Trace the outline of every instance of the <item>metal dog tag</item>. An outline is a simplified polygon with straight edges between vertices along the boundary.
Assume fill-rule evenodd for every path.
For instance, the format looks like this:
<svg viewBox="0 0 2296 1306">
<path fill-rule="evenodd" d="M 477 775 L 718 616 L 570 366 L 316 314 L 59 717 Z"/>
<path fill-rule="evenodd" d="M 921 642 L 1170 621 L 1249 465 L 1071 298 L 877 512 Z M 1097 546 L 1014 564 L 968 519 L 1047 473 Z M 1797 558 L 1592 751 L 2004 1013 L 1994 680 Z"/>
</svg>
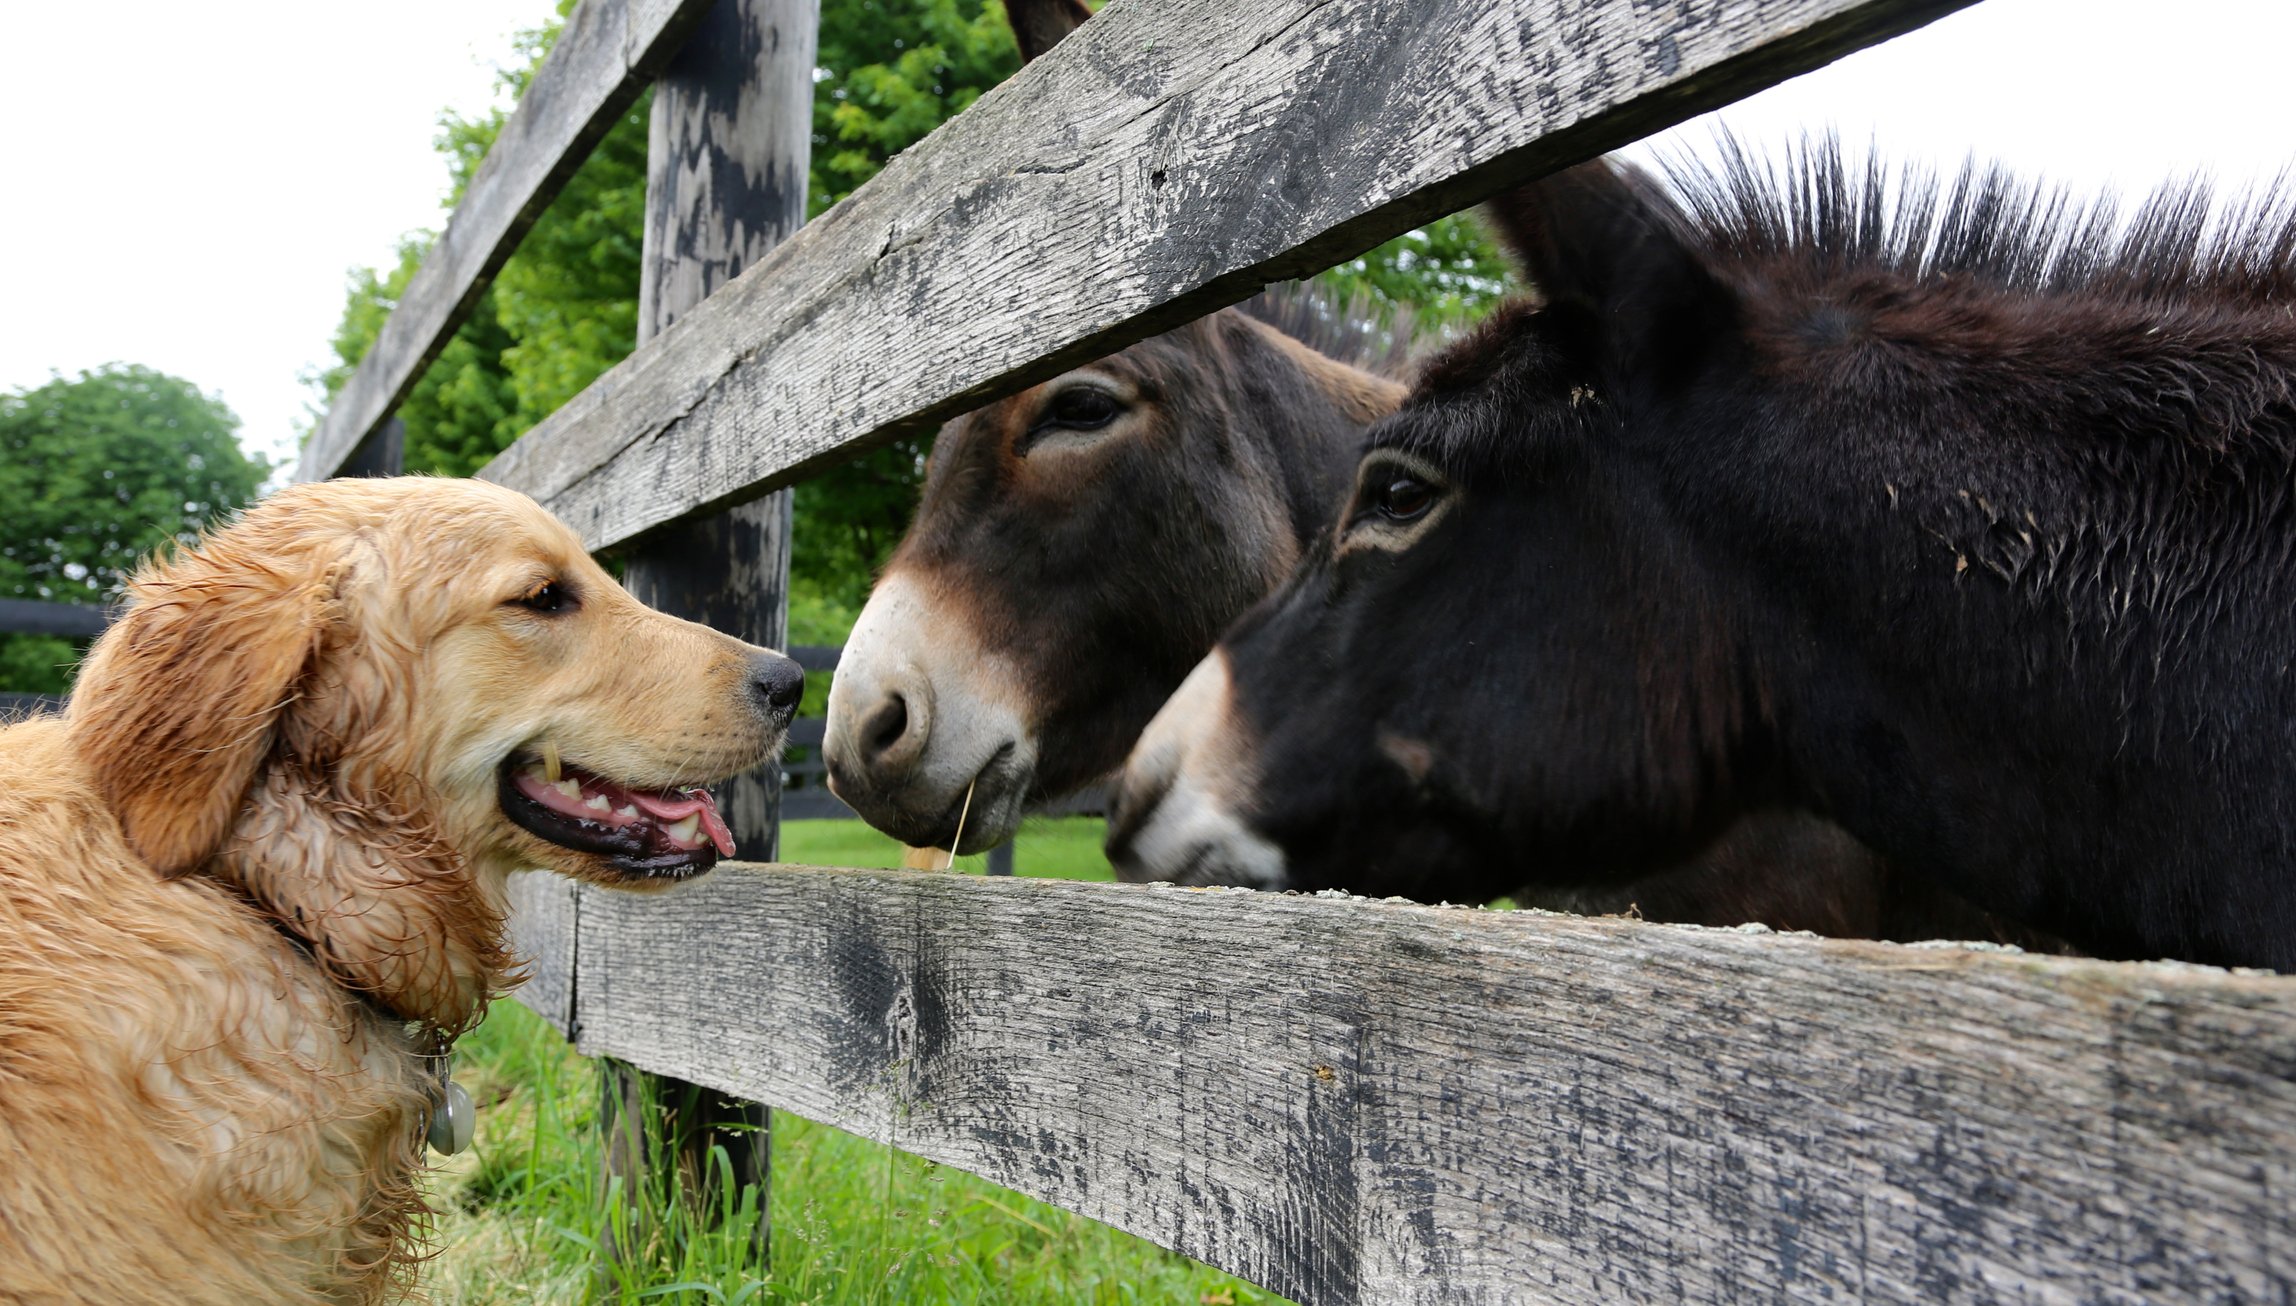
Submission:
<svg viewBox="0 0 2296 1306">
<path fill-rule="evenodd" d="M 441 1100 L 431 1113 L 427 1134 L 429 1147 L 443 1155 L 452 1156 L 466 1150 L 473 1140 L 475 1124 L 475 1107 L 467 1091 L 458 1083 L 450 1079 L 444 1083 Z"/>
</svg>

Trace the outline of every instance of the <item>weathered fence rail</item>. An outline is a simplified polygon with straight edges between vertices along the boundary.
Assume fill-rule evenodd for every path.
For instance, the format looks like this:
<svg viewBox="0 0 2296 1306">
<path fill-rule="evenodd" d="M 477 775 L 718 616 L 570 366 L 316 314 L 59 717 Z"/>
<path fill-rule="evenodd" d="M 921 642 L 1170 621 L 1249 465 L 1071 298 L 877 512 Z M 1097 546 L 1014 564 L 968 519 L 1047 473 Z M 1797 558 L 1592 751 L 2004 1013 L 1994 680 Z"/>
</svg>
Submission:
<svg viewBox="0 0 2296 1306">
<path fill-rule="evenodd" d="M 2284 1301 L 2296 1274 L 2296 981 L 2186 966 L 2113 964 L 1957 947 L 1921 948 L 1578 918 L 1245 893 L 736 865 L 672 896 L 627 898 L 523 876 L 520 945 L 553 961 L 525 997 L 591 1054 L 615 1055 L 801 1112 L 1123 1227 L 1304 1301 L 1393 1303 L 1653 1300 Z"/>
<path fill-rule="evenodd" d="M 2296 1289 L 2296 978 L 1331 899 L 735 865 L 676 893 L 643 899 L 517 876 L 513 928 L 534 969 L 520 996 L 591 1053 L 834 1123 L 1094 1216 L 1312 1303 L 1666 1300 L 2291 1301 Z M 1962 6 L 1959 0 L 1115 0 L 1089 24 L 686 313 L 483 473 L 536 495 L 602 549 L 705 538 L 681 528 L 890 438 L 1363 249 L 1415 225 Z M 349 463 L 507 252 L 527 218 L 699 14 L 699 5 L 586 0 L 572 24 L 618 32 L 619 67 L 563 41 L 537 83 L 588 87 L 504 138 L 496 200 L 473 187 L 468 242 L 443 242 L 434 288 L 413 294 L 304 459 L 305 476 L 392 462 L 387 454 Z"/>
<path fill-rule="evenodd" d="M 1120 1 L 987 95 L 524 436 L 480 474 L 534 495 L 601 549 L 800 479 L 826 465 L 1254 293 L 1268 282 L 1324 268 L 1425 222 L 1962 7 L 1969 0 L 1416 0 Z"/>
<path fill-rule="evenodd" d="M 367 438 L 385 423 L 470 312 L 500 267 L 615 120 L 640 97 L 711 5 L 711 0 L 587 0 L 576 8 L 472 180 L 450 221 L 418 269 L 377 339 L 329 410 L 299 461 L 298 480 L 314 480 L 337 474 Z"/>
</svg>

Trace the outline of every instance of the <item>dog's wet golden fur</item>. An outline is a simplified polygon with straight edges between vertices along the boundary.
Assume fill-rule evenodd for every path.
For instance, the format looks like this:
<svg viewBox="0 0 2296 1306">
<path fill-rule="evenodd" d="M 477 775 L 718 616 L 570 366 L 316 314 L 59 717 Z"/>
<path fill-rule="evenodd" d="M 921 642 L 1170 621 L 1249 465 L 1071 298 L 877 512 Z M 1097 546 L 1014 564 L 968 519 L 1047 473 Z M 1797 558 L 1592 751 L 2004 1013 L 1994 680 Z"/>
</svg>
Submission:
<svg viewBox="0 0 2296 1306">
<path fill-rule="evenodd" d="M 546 743 L 573 765 L 634 789 L 676 791 L 752 766 L 779 746 L 788 712 L 760 699 L 761 649 L 643 608 L 595 565 L 571 532 L 522 495 L 474 482 L 406 478 L 293 487 L 134 582 L 129 611 L 90 653 L 69 709 L 0 732 L 0 1300 L 353 1303 L 383 1298 L 410 1279 L 422 1206 L 414 1186 L 432 1087 L 417 1044 L 467 1028 L 516 973 L 502 933 L 505 877 L 535 866 L 625 888 L 654 882 L 614 858 L 550 842 L 505 819 L 504 774 Z"/>
</svg>

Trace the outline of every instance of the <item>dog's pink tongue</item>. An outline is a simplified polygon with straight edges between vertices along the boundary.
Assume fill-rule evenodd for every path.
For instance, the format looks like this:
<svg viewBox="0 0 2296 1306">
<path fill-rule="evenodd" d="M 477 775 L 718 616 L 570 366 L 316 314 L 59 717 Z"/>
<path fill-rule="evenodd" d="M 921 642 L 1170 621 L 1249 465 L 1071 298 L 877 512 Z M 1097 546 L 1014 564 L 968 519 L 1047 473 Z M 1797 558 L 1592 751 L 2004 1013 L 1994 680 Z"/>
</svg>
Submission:
<svg viewBox="0 0 2296 1306">
<path fill-rule="evenodd" d="M 631 801 L 666 825 L 698 813 L 702 830 L 706 832 L 721 856 L 731 858 L 735 851 L 735 844 L 715 805 L 713 797 L 706 791 L 697 790 L 690 793 L 676 794 L 629 791 Z"/>
</svg>

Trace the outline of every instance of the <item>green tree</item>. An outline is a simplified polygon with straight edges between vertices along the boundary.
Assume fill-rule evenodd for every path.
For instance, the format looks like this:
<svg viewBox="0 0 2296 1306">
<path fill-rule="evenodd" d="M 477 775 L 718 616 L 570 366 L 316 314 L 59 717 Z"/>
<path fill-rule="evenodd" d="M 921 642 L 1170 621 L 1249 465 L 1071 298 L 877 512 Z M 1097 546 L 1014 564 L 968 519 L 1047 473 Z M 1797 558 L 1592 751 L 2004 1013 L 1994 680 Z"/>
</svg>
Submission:
<svg viewBox="0 0 2296 1306">
<path fill-rule="evenodd" d="M 608 134 L 512 257 L 475 312 L 402 406 L 409 469 L 468 475 L 632 350 L 642 241 L 647 102 L 641 101 Z M 890 160 L 1016 70 L 1020 62 L 1000 0 L 822 0 L 808 211 L 816 215 L 858 188 Z M 797 487 L 791 625 L 797 642 L 839 642 L 914 507 L 929 438 L 896 440 Z M 1409 304 L 1420 327 L 1448 330 L 1481 314 L 1504 289 L 1505 267 L 1476 221 L 1446 217 L 1323 275 L 1337 290 L 1367 302 Z M 334 346 L 340 364 L 319 378 L 330 398 L 363 355 L 429 246 L 426 235 L 405 242 L 393 270 L 358 272 Z M 507 117 L 498 110 L 476 118 L 444 114 L 436 143 L 455 179 L 448 204 L 456 201 Z M 559 30 L 556 23 L 520 35 L 503 85 L 522 92 Z"/>
<path fill-rule="evenodd" d="M 813 145 L 808 201 L 809 214 L 821 213 L 875 175 L 892 156 L 914 144 L 1019 68 L 1019 55 L 1000 0 L 822 0 L 815 93 Z"/>
<path fill-rule="evenodd" d="M 166 543 L 192 540 L 204 525 L 252 500 L 270 469 L 242 451 L 235 437 L 238 421 L 220 401 L 204 395 L 190 383 L 144 367 L 114 365 L 0 396 L 0 502 L 9 506 L 0 520 L 0 596 L 62 602 L 99 603 L 113 596 L 142 557 Z M 58 693 L 66 690 L 77 653 L 71 642 L 46 636 L 0 636 L 0 690 Z"/>
<path fill-rule="evenodd" d="M 530 232 L 397 413 L 405 425 L 407 470 L 468 476 L 634 349 L 643 224 L 648 94 L 617 121 Z M 316 379 L 330 401 L 375 339 L 436 236 L 423 232 L 402 241 L 394 268 L 353 273 L 345 313 L 332 343 L 338 362 Z M 495 108 L 474 118 L 444 112 L 433 144 L 447 164 L 451 182 L 444 207 L 457 205 L 508 116 Z M 555 23 L 519 34 L 500 84 L 515 97 L 524 91 L 561 28 Z M 558 0 L 561 20 L 573 1 Z"/>
<path fill-rule="evenodd" d="M 1408 306 L 1420 332 L 1445 336 L 1481 318 L 1507 291 L 1511 269 L 1478 218 L 1456 213 L 1437 220 L 1319 275 L 1316 280 L 1338 291 L 1343 302 Z"/>
</svg>

